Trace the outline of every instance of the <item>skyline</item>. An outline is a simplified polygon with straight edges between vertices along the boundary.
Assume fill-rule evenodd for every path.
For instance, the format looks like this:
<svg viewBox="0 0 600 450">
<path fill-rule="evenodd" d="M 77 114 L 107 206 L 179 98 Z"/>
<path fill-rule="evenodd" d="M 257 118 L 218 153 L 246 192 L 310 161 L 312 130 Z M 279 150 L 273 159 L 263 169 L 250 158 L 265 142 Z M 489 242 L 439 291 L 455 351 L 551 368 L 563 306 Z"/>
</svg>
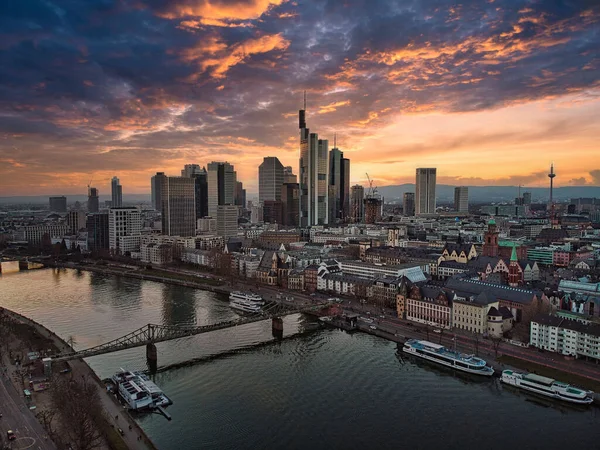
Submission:
<svg viewBox="0 0 600 450">
<path fill-rule="evenodd" d="M 296 118 L 304 90 L 308 92 L 307 121 L 312 131 L 331 141 L 336 132 L 338 146 L 352 162 L 351 184 L 366 184 L 366 171 L 378 186 L 413 182 L 416 167 L 437 167 L 439 184 L 547 186 L 550 162 L 556 165 L 555 186 L 600 185 L 600 161 L 597 141 L 600 131 L 600 32 L 600 7 L 584 2 L 578 5 L 498 1 L 456 7 L 449 2 L 288 2 L 280 0 L 256 0 L 248 2 L 155 1 L 130 4 L 90 3 L 59 6 L 48 3 L 0 6 L 0 34 L 4 43 L 0 61 L 0 195 L 82 194 L 90 179 L 107 180 L 117 175 L 128 194 L 150 192 L 150 176 L 160 171 L 176 175 L 186 163 L 205 166 L 212 161 L 230 161 L 249 192 L 258 192 L 258 168 L 264 156 L 276 156 L 298 174 L 299 144 Z M 91 182 L 102 194 L 109 182 Z"/>
</svg>

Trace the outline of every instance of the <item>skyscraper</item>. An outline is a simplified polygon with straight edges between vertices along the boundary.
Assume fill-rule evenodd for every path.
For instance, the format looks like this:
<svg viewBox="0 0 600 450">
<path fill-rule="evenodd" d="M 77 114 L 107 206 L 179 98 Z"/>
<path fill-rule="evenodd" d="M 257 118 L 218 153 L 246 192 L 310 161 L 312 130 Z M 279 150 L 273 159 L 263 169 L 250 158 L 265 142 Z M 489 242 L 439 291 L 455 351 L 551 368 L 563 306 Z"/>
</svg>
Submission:
<svg viewBox="0 0 600 450">
<path fill-rule="evenodd" d="M 90 213 L 95 213 L 99 211 L 99 194 L 98 189 L 93 187 L 89 187 L 88 190 L 88 201 L 87 205 L 89 214 Z"/>
<path fill-rule="evenodd" d="M 83 211 L 75 210 L 70 210 L 67 216 L 67 223 L 69 227 L 70 234 L 77 234 L 79 230 L 86 227 L 86 215 Z"/>
<path fill-rule="evenodd" d="M 436 210 L 436 197 L 435 193 L 436 183 L 436 168 L 416 168 L 416 184 L 415 207 L 415 211 L 416 215 L 429 214 L 434 214 Z"/>
<path fill-rule="evenodd" d="M 354 185 L 351 189 L 350 197 L 351 197 L 350 215 L 353 222 L 359 223 L 364 221 L 364 187 L 361 185 Z"/>
<path fill-rule="evenodd" d="M 454 194 L 454 210 L 458 212 L 464 213 L 468 213 L 469 208 L 468 199 L 468 187 L 464 186 L 455 187 Z"/>
<path fill-rule="evenodd" d="M 191 178 L 194 174 L 198 174 L 204 172 L 204 168 L 203 170 L 198 164 L 186 164 L 185 166 L 184 164 L 184 169 L 182 169 L 181 174 L 182 177 Z"/>
<path fill-rule="evenodd" d="M 141 214 L 139 209 L 135 207 L 114 207 L 109 209 L 109 249 L 114 252 L 121 254 L 128 252 L 139 251 L 141 235 Z"/>
<path fill-rule="evenodd" d="M 166 235 L 188 237 L 195 236 L 196 230 L 195 180 L 193 178 L 179 177 L 168 177 L 164 175 L 160 177 L 161 184 L 162 222 L 162 234 Z"/>
<path fill-rule="evenodd" d="M 194 179 L 195 191 L 195 203 L 196 219 L 202 218 L 208 216 L 208 189 L 207 174 L 206 169 L 202 168 L 191 173 L 190 177 Z"/>
<path fill-rule="evenodd" d="M 246 208 L 246 191 L 243 187 L 243 183 L 240 181 L 236 181 L 236 186 L 234 202 L 235 205 L 240 206 L 244 209 Z"/>
<path fill-rule="evenodd" d="M 522 197 L 523 199 L 523 204 L 526 205 L 531 205 L 531 192 L 524 192 Z"/>
<path fill-rule="evenodd" d="M 270 201 L 277 201 L 281 200 L 281 188 L 284 181 L 284 168 L 283 166 L 277 157 L 265 157 L 259 167 L 259 202 Z"/>
<path fill-rule="evenodd" d="M 329 183 L 328 187 L 329 203 L 329 222 L 332 223 L 335 221 L 345 221 L 349 216 L 350 203 L 349 200 L 349 187 L 350 165 L 349 159 L 343 157 L 343 153 L 336 147 L 329 152 Z"/>
<path fill-rule="evenodd" d="M 151 196 L 152 204 L 153 208 L 157 211 L 162 211 L 161 183 L 161 179 L 165 176 L 164 172 L 158 172 L 153 176 L 151 178 Z"/>
<path fill-rule="evenodd" d="M 107 250 L 109 247 L 109 226 L 108 213 L 96 213 L 87 214 L 86 228 L 88 233 L 88 249 L 93 252 L 98 252 L 102 250 Z"/>
<path fill-rule="evenodd" d="M 65 196 L 58 196 L 56 197 L 49 197 L 49 203 L 50 211 L 55 212 L 66 212 L 67 210 L 67 200 Z"/>
<path fill-rule="evenodd" d="M 304 227 L 328 223 L 328 182 L 327 178 L 328 160 L 328 141 L 318 139 L 317 133 L 310 133 L 306 125 L 306 96 L 303 109 L 299 111 L 300 145 L 299 175 L 300 193 L 300 226 Z"/>
<path fill-rule="evenodd" d="M 299 216 L 299 183 L 284 183 L 282 186 L 282 224 L 288 226 L 298 226 Z"/>
<path fill-rule="evenodd" d="M 233 166 L 227 162 L 212 162 L 207 165 L 208 198 L 208 215 L 216 219 L 217 205 L 235 205 L 236 173 Z"/>
<path fill-rule="evenodd" d="M 114 176 L 111 181 L 111 207 L 118 207 L 122 206 L 122 187 L 120 184 L 119 178 Z"/>
<path fill-rule="evenodd" d="M 403 211 L 405 216 L 414 216 L 415 214 L 415 193 L 409 192 L 407 192 L 403 194 Z"/>
<path fill-rule="evenodd" d="M 297 176 L 293 173 L 293 169 L 292 166 L 287 166 L 285 167 L 284 168 L 284 178 L 283 183 L 298 183 Z"/>
</svg>

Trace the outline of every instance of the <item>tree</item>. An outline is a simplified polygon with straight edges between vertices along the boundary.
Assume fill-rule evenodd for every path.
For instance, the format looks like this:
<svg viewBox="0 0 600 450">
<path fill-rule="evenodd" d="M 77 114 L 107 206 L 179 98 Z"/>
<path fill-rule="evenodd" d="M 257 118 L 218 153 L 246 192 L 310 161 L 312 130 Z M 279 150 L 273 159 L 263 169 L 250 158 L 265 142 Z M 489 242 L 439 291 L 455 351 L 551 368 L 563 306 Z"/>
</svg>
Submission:
<svg viewBox="0 0 600 450">
<path fill-rule="evenodd" d="M 476 356 L 478 356 L 479 348 L 479 337 L 480 339 L 479 333 L 476 332 L 474 335 L 474 352 Z"/>
<path fill-rule="evenodd" d="M 83 376 L 79 379 L 75 378 L 70 380 L 66 377 L 54 376 L 51 393 L 52 410 L 60 417 L 62 423 L 67 425 L 60 431 L 66 440 L 77 450 L 90 450 L 100 447 L 102 443 L 102 437 L 99 426 L 104 420 L 98 388 Z"/>
<path fill-rule="evenodd" d="M 499 347 L 502 341 L 502 338 L 498 337 L 493 337 L 491 338 L 490 339 L 495 353 L 495 357 L 497 360 L 498 356 L 498 353 Z"/>
<path fill-rule="evenodd" d="M 440 328 L 439 338 L 439 342 L 440 346 L 442 342 L 443 330 L 444 332 L 443 328 Z"/>
<path fill-rule="evenodd" d="M 75 346 L 77 343 L 76 339 L 73 335 L 69 335 L 69 336 L 66 342 L 71 348 L 74 348 L 74 344 Z"/>
</svg>

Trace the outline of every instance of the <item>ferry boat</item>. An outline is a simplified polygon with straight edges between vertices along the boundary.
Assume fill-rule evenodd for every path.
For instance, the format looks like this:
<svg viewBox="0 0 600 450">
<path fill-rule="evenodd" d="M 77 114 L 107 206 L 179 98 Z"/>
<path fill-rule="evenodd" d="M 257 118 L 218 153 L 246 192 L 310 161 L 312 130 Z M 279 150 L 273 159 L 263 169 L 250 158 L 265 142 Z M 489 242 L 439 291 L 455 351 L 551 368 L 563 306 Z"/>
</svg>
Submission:
<svg viewBox="0 0 600 450">
<path fill-rule="evenodd" d="M 250 302 L 260 305 L 258 306 L 263 306 L 265 303 L 264 299 L 260 295 L 252 293 L 246 293 L 237 291 L 235 292 L 231 292 L 229 298 L 230 301 L 243 301 Z"/>
<path fill-rule="evenodd" d="M 469 355 L 450 350 L 443 346 L 427 341 L 414 339 L 410 339 L 403 345 L 403 351 L 416 356 L 454 369 L 473 374 L 488 376 L 492 376 L 494 372 L 493 368 L 487 365 L 486 361 L 473 355 Z"/>
<path fill-rule="evenodd" d="M 172 404 L 172 402 L 155 383 L 150 380 L 148 376 L 141 372 L 135 372 L 122 369 L 111 377 L 117 387 L 117 391 L 121 398 L 126 402 L 130 409 L 139 411 L 142 410 L 154 409 L 158 407 L 164 407 Z"/>
<path fill-rule="evenodd" d="M 574 387 L 568 384 L 560 382 L 550 378 L 524 372 L 523 373 L 510 370 L 504 370 L 501 377 L 501 381 L 509 385 L 534 393 L 544 396 L 578 404 L 591 404 L 593 401 L 593 392 Z"/>
</svg>

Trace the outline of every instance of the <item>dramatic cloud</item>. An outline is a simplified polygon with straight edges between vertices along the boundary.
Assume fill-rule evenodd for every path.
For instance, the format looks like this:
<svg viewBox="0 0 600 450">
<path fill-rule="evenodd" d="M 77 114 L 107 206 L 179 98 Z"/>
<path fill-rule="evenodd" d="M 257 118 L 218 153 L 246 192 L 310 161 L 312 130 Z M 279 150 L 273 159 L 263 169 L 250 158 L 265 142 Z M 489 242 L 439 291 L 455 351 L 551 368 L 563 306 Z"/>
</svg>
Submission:
<svg viewBox="0 0 600 450">
<path fill-rule="evenodd" d="M 309 128 L 327 140 L 336 132 L 338 145 L 352 161 L 352 182 L 365 182 L 367 172 L 380 185 L 413 181 L 416 166 L 436 166 L 441 181 L 465 184 L 543 184 L 549 161 L 556 161 L 557 185 L 600 185 L 598 162 L 600 126 L 600 5 L 592 1 L 553 2 L 520 0 L 468 1 L 459 5 L 448 0 L 344 0 L 165 0 L 58 2 L 32 0 L 25 2 L 0 2 L 0 196 L 23 193 L 82 193 L 92 174 L 98 187 L 105 190 L 110 177 L 119 174 L 126 192 L 148 192 L 151 173 L 160 170 L 177 174 L 183 164 L 230 160 L 250 192 L 257 191 L 257 167 L 265 155 L 277 155 L 285 165 L 298 166 L 297 113 L 306 90 Z"/>
</svg>

